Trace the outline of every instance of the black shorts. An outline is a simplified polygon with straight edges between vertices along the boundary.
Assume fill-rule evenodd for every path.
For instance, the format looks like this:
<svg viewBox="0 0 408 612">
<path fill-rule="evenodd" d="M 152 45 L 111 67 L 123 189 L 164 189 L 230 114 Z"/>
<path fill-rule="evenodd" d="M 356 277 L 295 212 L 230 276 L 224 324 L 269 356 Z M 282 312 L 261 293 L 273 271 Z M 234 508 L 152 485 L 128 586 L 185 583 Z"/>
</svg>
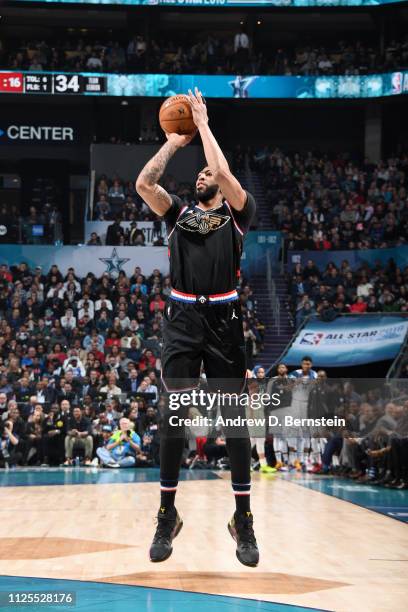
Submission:
<svg viewBox="0 0 408 612">
<path fill-rule="evenodd" d="M 179 302 L 168 298 L 164 314 L 162 362 L 162 381 L 165 390 L 170 391 L 186 390 L 196 388 L 199 381 L 202 362 L 209 386 L 220 388 L 220 382 L 225 381 L 223 387 L 232 392 L 238 393 L 244 388 L 246 374 L 246 361 L 241 308 L 239 300 L 222 304 L 210 304 L 200 305 Z"/>
</svg>

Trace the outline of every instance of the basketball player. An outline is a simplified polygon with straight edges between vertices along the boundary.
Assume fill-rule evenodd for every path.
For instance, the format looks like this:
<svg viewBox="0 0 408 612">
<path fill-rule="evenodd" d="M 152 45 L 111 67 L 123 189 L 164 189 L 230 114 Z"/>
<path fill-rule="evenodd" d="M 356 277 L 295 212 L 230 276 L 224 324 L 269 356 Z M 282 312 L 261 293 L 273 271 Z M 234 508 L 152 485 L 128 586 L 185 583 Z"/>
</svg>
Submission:
<svg viewBox="0 0 408 612">
<path fill-rule="evenodd" d="M 295 381 L 292 392 L 291 417 L 302 419 L 307 417 L 308 398 L 312 387 L 317 379 L 317 372 L 312 369 L 313 362 L 311 357 L 305 355 L 301 361 L 301 367 L 293 371 L 289 374 L 289 378 Z M 308 428 L 292 428 L 293 435 L 287 438 L 288 450 L 288 463 L 301 472 L 306 463 L 307 452 L 306 449 L 310 449 L 310 434 Z"/>
<path fill-rule="evenodd" d="M 209 384 L 214 379 L 228 381 L 225 391 L 241 393 L 245 385 L 246 364 L 241 310 L 236 289 L 244 234 L 248 230 L 255 211 L 255 201 L 251 194 L 245 191 L 230 170 L 226 159 L 208 125 L 207 109 L 200 92 L 195 88 L 195 94 L 188 92 L 193 118 L 201 137 L 207 164 L 198 174 L 196 182 L 196 204 L 187 207 L 177 196 L 168 194 L 158 183 L 171 157 L 182 147 L 187 146 L 194 136 L 167 134 L 167 141 L 142 170 L 136 182 L 136 189 L 153 211 L 167 223 L 172 290 L 167 303 L 164 315 L 162 362 L 162 380 L 164 388 L 170 392 L 189 390 L 197 387 L 202 361 Z M 184 444 L 184 426 L 170 426 L 168 413 L 161 431 L 160 462 L 161 496 L 157 528 L 150 550 L 150 561 L 164 561 L 172 554 L 172 539 L 179 533 L 183 524 L 174 505 Z M 227 527 L 237 544 L 236 556 L 245 565 L 256 566 L 260 557 L 253 529 L 253 519 L 250 507 L 250 442 L 247 428 L 243 426 L 232 431 L 225 430 L 227 448 L 230 460 L 232 485 L 237 509 Z M 186 416 L 180 409 L 177 417 Z"/>
</svg>

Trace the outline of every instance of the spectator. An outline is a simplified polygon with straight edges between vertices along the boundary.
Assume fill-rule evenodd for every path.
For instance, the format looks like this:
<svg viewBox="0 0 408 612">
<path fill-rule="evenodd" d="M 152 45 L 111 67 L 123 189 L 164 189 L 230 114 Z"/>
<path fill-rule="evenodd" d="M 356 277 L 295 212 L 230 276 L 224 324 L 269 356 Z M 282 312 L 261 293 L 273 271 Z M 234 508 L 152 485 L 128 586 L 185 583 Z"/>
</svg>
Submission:
<svg viewBox="0 0 408 612">
<path fill-rule="evenodd" d="M 12 420 L 8 420 L 1 424 L 2 428 L 0 440 L 0 467 L 9 466 L 14 466 L 21 460 L 22 454 L 18 451 L 19 439 L 14 429 L 14 424 Z"/>
<path fill-rule="evenodd" d="M 104 437 L 104 446 L 97 449 L 97 454 L 103 465 L 114 468 L 123 467 L 131 467 L 135 466 L 137 461 L 141 462 L 145 462 L 145 456 L 141 451 L 141 439 L 133 430 L 133 424 L 128 418 L 121 418 L 119 424 L 119 430 L 112 433 L 110 426 L 105 426 L 102 431 L 106 434 Z"/>
<path fill-rule="evenodd" d="M 102 243 L 100 238 L 96 232 L 92 232 L 90 238 L 87 242 L 87 246 L 102 246 Z"/>
<path fill-rule="evenodd" d="M 145 237 L 144 232 L 140 229 L 137 228 L 137 223 L 133 221 L 130 225 L 129 237 L 128 238 L 129 245 L 138 246 L 145 246 Z"/>
<path fill-rule="evenodd" d="M 74 450 L 83 450 L 85 456 L 84 465 L 90 465 L 91 461 L 93 446 L 93 439 L 91 435 L 91 423 L 83 414 L 81 408 L 77 406 L 73 408 L 72 416 L 68 419 L 67 428 L 67 434 L 65 438 L 65 461 L 64 465 L 68 466 L 72 465 L 72 456 Z"/>
<path fill-rule="evenodd" d="M 118 218 L 112 224 L 108 226 L 107 230 L 106 239 L 106 246 L 116 246 L 120 245 L 122 240 L 124 241 L 124 236 L 125 236 L 123 227 L 120 224 L 120 218 Z"/>
</svg>

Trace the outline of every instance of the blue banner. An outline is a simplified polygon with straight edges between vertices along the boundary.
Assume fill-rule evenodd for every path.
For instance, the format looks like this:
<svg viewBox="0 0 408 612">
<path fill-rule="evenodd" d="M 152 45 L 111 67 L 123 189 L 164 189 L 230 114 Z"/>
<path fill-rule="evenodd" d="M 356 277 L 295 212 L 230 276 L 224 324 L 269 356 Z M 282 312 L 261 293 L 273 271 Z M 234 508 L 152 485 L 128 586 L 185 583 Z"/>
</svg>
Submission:
<svg viewBox="0 0 408 612">
<path fill-rule="evenodd" d="M 323 76 L 313 77 L 291 76 L 189 75 L 108 75 L 107 95 L 120 96 L 168 96 L 187 91 L 197 86 L 206 98 L 294 98 L 298 99 L 365 98 L 398 95 L 408 92 L 408 71 L 360 76 Z"/>
<path fill-rule="evenodd" d="M 98 277 L 102 276 L 105 272 L 116 278 L 121 270 L 125 271 L 128 277 L 132 275 L 136 266 L 141 266 L 144 275 L 150 275 L 156 267 L 164 274 L 168 274 L 169 265 L 167 247 L 137 247 L 119 246 L 115 247 L 81 246 L 36 246 L 0 245 L 0 264 L 5 263 L 10 266 L 25 262 L 32 271 L 37 266 L 41 266 L 44 274 L 48 273 L 51 265 L 56 264 L 65 276 L 69 267 L 73 267 L 79 276 L 84 277 L 91 271 Z"/>
<path fill-rule="evenodd" d="M 282 76 L 228 75 L 152 74 L 59 73 L 58 72 L 0 71 L 0 94 L 39 95 L 72 95 L 138 97 L 164 97 L 187 92 L 197 86 L 206 98 L 258 99 L 342 99 L 375 98 L 387 96 L 395 96 L 408 93 L 408 71 L 401 71 L 360 76 Z"/>
<path fill-rule="evenodd" d="M 291 366 L 300 365 L 302 357 L 306 355 L 312 358 L 314 367 L 324 368 L 333 367 L 349 367 L 383 361 L 393 360 L 398 354 L 405 339 L 408 329 L 408 318 L 396 315 L 387 316 L 381 315 L 349 315 L 342 316 L 331 322 L 325 322 L 316 318 L 311 319 L 298 334 L 282 361 L 286 364 Z"/>
<path fill-rule="evenodd" d="M 384 249 L 350 250 L 340 251 L 288 251 L 287 260 L 289 269 L 293 269 L 297 262 L 305 266 L 308 260 L 313 260 L 319 270 L 323 271 L 327 267 L 328 263 L 333 262 L 339 268 L 343 261 L 347 260 L 353 270 L 358 269 L 362 264 L 367 263 L 372 267 L 378 262 L 385 266 L 392 258 L 398 267 L 403 268 L 408 266 L 408 245 L 401 245 L 401 246 Z"/>
<path fill-rule="evenodd" d="M 270 252 L 270 258 L 272 271 L 278 271 L 279 269 L 281 242 L 281 232 L 277 231 L 251 231 L 245 237 L 243 254 L 241 260 L 241 266 L 243 273 L 249 276 L 254 275 L 265 275 L 267 270 L 267 253 Z"/>
<path fill-rule="evenodd" d="M 179 8 L 182 7 L 210 7 L 212 8 L 243 7 L 247 8 L 252 7 L 260 8 L 277 7 L 323 7 L 364 6 L 378 6 L 401 2 L 405 0 L 39 0 L 48 3 L 102 4 L 107 5 L 112 4 L 119 5 L 146 6 L 163 6 Z M 21 2 L 38 2 L 38 0 L 15 0 Z"/>
</svg>

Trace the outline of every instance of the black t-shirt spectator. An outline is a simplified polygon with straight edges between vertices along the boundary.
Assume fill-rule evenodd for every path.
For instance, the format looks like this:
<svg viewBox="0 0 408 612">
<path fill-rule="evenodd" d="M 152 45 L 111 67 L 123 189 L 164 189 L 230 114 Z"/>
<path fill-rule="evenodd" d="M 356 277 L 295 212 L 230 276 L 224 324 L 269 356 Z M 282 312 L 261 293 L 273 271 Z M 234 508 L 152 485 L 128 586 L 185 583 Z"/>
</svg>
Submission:
<svg viewBox="0 0 408 612">
<path fill-rule="evenodd" d="M 106 246 L 119 246 L 121 237 L 124 236 L 124 229 L 121 227 L 119 222 L 115 221 L 113 224 L 109 225 L 107 229 L 106 240 Z"/>
<path fill-rule="evenodd" d="M 67 426 L 67 430 L 68 432 L 74 429 L 78 430 L 79 432 L 83 432 L 87 431 L 90 435 L 91 433 L 91 421 L 87 418 L 82 416 L 79 420 L 75 419 L 72 415 L 68 420 Z"/>
</svg>

